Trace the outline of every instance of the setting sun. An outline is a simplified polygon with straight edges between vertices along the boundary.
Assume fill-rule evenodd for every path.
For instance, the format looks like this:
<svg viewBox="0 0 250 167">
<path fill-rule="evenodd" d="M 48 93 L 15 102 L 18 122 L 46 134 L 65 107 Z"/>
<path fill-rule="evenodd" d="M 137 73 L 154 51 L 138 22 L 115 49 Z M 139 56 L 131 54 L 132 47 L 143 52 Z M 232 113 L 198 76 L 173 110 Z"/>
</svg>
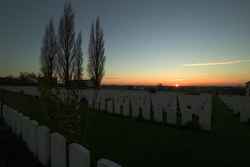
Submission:
<svg viewBox="0 0 250 167">
<path fill-rule="evenodd" d="M 179 87 L 179 84 L 175 84 L 175 87 Z"/>
</svg>

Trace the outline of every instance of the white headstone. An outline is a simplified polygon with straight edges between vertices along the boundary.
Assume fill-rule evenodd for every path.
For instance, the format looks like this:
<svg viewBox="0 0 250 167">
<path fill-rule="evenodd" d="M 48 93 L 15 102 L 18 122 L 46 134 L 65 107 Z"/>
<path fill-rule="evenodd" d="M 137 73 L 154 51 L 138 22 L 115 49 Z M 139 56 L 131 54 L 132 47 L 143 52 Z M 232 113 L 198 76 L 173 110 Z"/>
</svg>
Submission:
<svg viewBox="0 0 250 167">
<path fill-rule="evenodd" d="M 13 111 L 13 120 L 14 118 L 13 123 L 13 131 L 17 136 L 18 126 L 17 128 L 18 124 L 18 112 L 14 110 Z"/>
<path fill-rule="evenodd" d="M 118 96 L 114 98 L 115 102 L 115 109 L 114 113 L 119 114 L 122 112 L 120 111 L 122 103 L 121 102 L 121 97 Z"/>
<path fill-rule="evenodd" d="M 90 167 L 90 154 L 89 150 L 80 145 L 76 143 L 73 143 L 69 145 L 69 167 Z"/>
<path fill-rule="evenodd" d="M 170 124 L 176 124 L 177 118 L 177 96 L 175 95 L 168 95 L 167 103 L 166 108 L 166 110 L 165 110 L 167 113 L 167 123 Z"/>
<path fill-rule="evenodd" d="M 30 120 L 29 117 L 24 116 L 22 119 L 22 126 L 23 124 L 22 129 L 22 138 L 27 145 L 28 143 L 29 129 L 30 131 L 29 124 Z"/>
<path fill-rule="evenodd" d="M 106 107 L 105 105 L 106 101 L 106 96 L 103 95 L 101 98 L 100 103 L 100 109 L 101 111 L 105 111 L 106 110 L 105 106 Z"/>
<path fill-rule="evenodd" d="M 22 132 L 22 115 L 23 117 L 22 113 L 18 113 L 17 120 L 17 128 L 16 132 L 17 130 L 17 135 L 20 136 L 21 136 Z"/>
<path fill-rule="evenodd" d="M 30 149 L 30 151 L 34 154 L 32 155 L 37 156 L 37 148 L 38 150 L 37 146 L 38 148 L 37 143 L 37 134 L 38 122 L 33 120 L 33 121 L 30 122 L 30 128 L 29 139 L 28 137 L 29 143 L 28 141 Z"/>
<path fill-rule="evenodd" d="M 13 133 L 15 133 L 15 114 L 13 109 L 9 107 L 10 123 L 11 124 L 9 124 Z"/>
<path fill-rule="evenodd" d="M 130 106 L 129 98 L 128 97 L 124 97 L 123 100 L 123 115 L 127 117 L 128 116 L 130 116 L 130 108 L 129 104 Z"/>
<path fill-rule="evenodd" d="M 142 116 L 144 119 L 145 120 L 150 120 L 151 118 L 151 107 L 150 109 L 151 105 L 151 100 L 146 94 L 145 98 L 144 96 L 141 102 L 142 110 Z"/>
<path fill-rule="evenodd" d="M 241 103 L 240 120 L 242 122 L 248 122 L 248 120 L 250 117 L 249 118 L 250 114 L 249 112 L 250 108 L 250 101 L 248 96 L 245 96 L 240 103 Z"/>
<path fill-rule="evenodd" d="M 12 130 L 12 111 L 10 107 L 8 105 L 8 113 L 7 111 L 8 115 L 8 125 Z"/>
<path fill-rule="evenodd" d="M 3 114 L 4 120 L 7 124 L 7 109 L 6 105 L 3 104 Z"/>
<path fill-rule="evenodd" d="M 139 104 L 137 97 L 133 97 L 131 98 L 132 116 L 134 118 L 138 118 L 140 114 L 139 107 L 140 109 L 138 102 Z"/>
<path fill-rule="evenodd" d="M 163 107 L 161 103 L 160 102 L 160 98 L 156 95 L 152 95 L 152 99 L 153 113 L 153 117 L 154 121 L 158 122 L 162 122 L 163 120 L 163 116 L 162 109 Z"/>
<path fill-rule="evenodd" d="M 109 100 L 107 104 L 107 112 L 109 113 L 113 113 L 113 99 L 111 100 Z"/>
<path fill-rule="evenodd" d="M 50 151 L 50 130 L 45 126 L 39 126 L 37 132 L 37 136 L 38 152 L 38 158 L 41 163 L 45 166 L 48 166 L 49 165 Z"/>
<path fill-rule="evenodd" d="M 122 167 L 122 166 L 114 162 L 107 159 L 100 159 L 99 161 L 98 159 L 97 166 L 98 167 Z"/>
<path fill-rule="evenodd" d="M 192 120 L 192 108 L 193 106 L 189 103 L 188 99 L 190 99 L 185 95 L 181 95 L 183 96 L 179 96 L 179 100 L 181 115 L 182 113 L 182 124 L 184 125 Z M 191 96 L 190 97 L 191 99 Z"/>
<path fill-rule="evenodd" d="M 66 139 L 61 134 L 57 133 L 52 133 L 51 136 L 51 167 L 66 167 Z"/>
</svg>

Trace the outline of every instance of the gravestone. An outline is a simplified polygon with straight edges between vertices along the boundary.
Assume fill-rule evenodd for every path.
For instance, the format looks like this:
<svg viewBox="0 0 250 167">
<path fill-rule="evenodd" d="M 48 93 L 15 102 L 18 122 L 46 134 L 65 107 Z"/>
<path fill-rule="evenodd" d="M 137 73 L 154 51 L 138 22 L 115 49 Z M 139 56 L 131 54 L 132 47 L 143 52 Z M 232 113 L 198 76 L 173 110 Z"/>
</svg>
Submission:
<svg viewBox="0 0 250 167">
<path fill-rule="evenodd" d="M 89 150 L 80 145 L 76 143 L 73 143 L 69 145 L 69 167 L 90 167 L 90 154 Z"/>
<path fill-rule="evenodd" d="M 37 134 L 38 122 L 33 120 L 31 121 L 30 122 L 30 127 L 29 140 L 29 144 L 30 150 L 33 154 L 36 158 L 37 156 L 37 148 L 38 150 L 37 146 L 38 148 L 37 143 Z"/>
<path fill-rule="evenodd" d="M 100 159 L 99 161 L 98 159 L 97 166 L 98 167 L 122 167 L 122 166 L 114 162 L 107 159 Z"/>
<path fill-rule="evenodd" d="M 14 133 L 14 127 L 15 119 L 14 121 L 15 117 L 14 119 L 14 113 L 12 109 L 13 108 L 7 107 L 10 109 L 8 110 L 9 116 L 9 125 L 13 133 Z"/>
<path fill-rule="evenodd" d="M 109 113 L 113 113 L 113 99 L 109 99 L 111 100 L 107 101 L 107 112 Z"/>
<path fill-rule="evenodd" d="M 7 122 L 7 106 L 3 104 L 2 107 L 3 117 L 6 124 Z"/>
<path fill-rule="evenodd" d="M 49 165 L 50 151 L 50 130 L 45 126 L 39 126 L 37 130 L 37 136 L 38 152 L 38 158 L 42 165 L 43 164 L 44 166 L 48 166 Z"/>
<path fill-rule="evenodd" d="M 139 108 L 138 101 L 137 97 L 132 97 L 131 100 L 132 116 L 134 118 L 138 118 L 140 114 Z"/>
<path fill-rule="evenodd" d="M 51 167 L 66 167 L 66 139 L 61 134 L 57 133 L 52 133 L 51 136 Z"/>
<path fill-rule="evenodd" d="M 123 97 L 123 116 L 127 116 L 126 117 L 130 116 L 130 105 L 129 98 L 127 97 Z"/>
<path fill-rule="evenodd" d="M 116 96 L 115 98 L 114 96 L 115 104 L 115 109 L 114 113 L 116 114 L 120 114 L 122 112 L 120 111 L 122 103 L 121 102 L 121 97 L 120 96 Z"/>
<path fill-rule="evenodd" d="M 17 130 L 18 126 L 17 128 L 18 124 L 18 112 L 15 110 L 13 110 L 13 123 L 12 124 L 13 128 L 13 132 L 17 135 Z"/>
<path fill-rule="evenodd" d="M 24 116 L 22 120 L 22 126 L 23 124 L 22 129 L 22 138 L 27 145 L 28 143 L 27 144 L 28 141 L 29 132 L 30 128 L 29 130 L 29 124 L 30 120 L 29 117 Z"/>
<path fill-rule="evenodd" d="M 177 96 L 175 95 L 168 95 L 168 99 L 166 107 L 167 117 L 167 123 L 172 124 L 176 124 L 177 116 Z"/>
<path fill-rule="evenodd" d="M 161 103 L 161 99 L 156 95 L 158 94 L 154 94 L 153 96 L 152 94 L 152 99 L 153 115 L 153 120 L 157 122 L 163 122 L 163 116 L 162 109 L 163 107 Z"/>
<path fill-rule="evenodd" d="M 198 108 L 195 106 L 199 105 L 194 103 L 199 103 L 199 99 L 200 100 L 198 95 L 180 95 L 179 98 L 180 109 L 182 116 L 182 121 L 183 125 L 185 125 L 190 122 L 192 121 L 192 115 L 197 112 L 194 110 Z"/>
<path fill-rule="evenodd" d="M 105 105 L 105 101 L 106 97 L 105 95 L 102 95 L 100 102 L 100 111 L 102 111 L 102 112 L 106 111 Z"/>
<path fill-rule="evenodd" d="M 23 117 L 22 113 L 18 113 L 17 120 L 17 136 L 21 136 L 22 132 L 22 117 Z"/>
<path fill-rule="evenodd" d="M 6 105 L 6 119 L 7 117 L 6 121 L 7 125 L 11 128 L 11 112 L 10 108 Z"/>
<path fill-rule="evenodd" d="M 243 122 L 248 122 L 250 114 L 249 112 L 250 108 L 250 101 L 248 96 L 244 96 L 246 97 L 242 97 L 242 99 L 240 103 L 242 104 L 240 104 L 241 106 L 240 117 L 240 121 Z"/>
<path fill-rule="evenodd" d="M 144 120 L 150 120 L 151 118 L 151 100 L 148 95 L 145 95 L 141 101 L 140 103 L 142 104 L 140 104 L 142 107 L 142 116 Z"/>
</svg>

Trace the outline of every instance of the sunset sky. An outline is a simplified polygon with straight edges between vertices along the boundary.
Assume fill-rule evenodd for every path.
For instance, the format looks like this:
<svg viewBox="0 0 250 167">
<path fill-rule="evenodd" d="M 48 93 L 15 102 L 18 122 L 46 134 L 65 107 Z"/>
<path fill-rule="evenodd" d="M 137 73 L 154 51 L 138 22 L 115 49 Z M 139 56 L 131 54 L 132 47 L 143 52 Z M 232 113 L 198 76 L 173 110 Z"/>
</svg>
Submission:
<svg viewBox="0 0 250 167">
<path fill-rule="evenodd" d="M 166 85 L 243 85 L 246 81 L 250 80 L 250 0 L 244 0 L 127 0 L 71 0 L 74 9 L 76 14 L 76 31 L 82 31 L 84 60 L 86 65 L 87 59 L 87 49 L 89 36 L 90 26 L 93 20 L 99 15 L 104 31 L 106 53 L 106 74 L 103 83 L 110 84 L 150 84 L 155 85 L 160 83 Z M 59 17 L 62 15 L 64 0 L 9 0 L 1 2 L 0 9 L 0 76 L 12 75 L 16 75 L 20 72 L 39 72 L 39 60 L 41 43 L 45 26 L 52 16 L 57 26 Z M 87 76 L 86 71 L 86 66 L 84 66 L 84 75 Z"/>
</svg>

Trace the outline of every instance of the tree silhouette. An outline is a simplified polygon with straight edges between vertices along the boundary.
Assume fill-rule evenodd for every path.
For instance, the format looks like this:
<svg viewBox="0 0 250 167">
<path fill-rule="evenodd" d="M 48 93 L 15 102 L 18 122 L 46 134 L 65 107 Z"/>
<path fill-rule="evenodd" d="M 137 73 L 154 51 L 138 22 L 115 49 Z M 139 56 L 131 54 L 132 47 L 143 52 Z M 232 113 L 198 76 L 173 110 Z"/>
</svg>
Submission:
<svg viewBox="0 0 250 167">
<path fill-rule="evenodd" d="M 75 64 L 75 70 L 74 79 L 77 80 L 81 80 L 82 78 L 83 66 L 82 68 L 83 62 L 83 55 L 81 45 L 82 45 L 82 41 L 81 32 L 80 32 L 77 37 L 76 41 L 75 42 L 74 50 Z"/>
<path fill-rule="evenodd" d="M 53 78 L 56 66 L 56 61 L 55 63 L 57 51 L 57 41 L 52 18 L 49 23 L 46 27 L 45 32 L 43 39 L 43 43 L 42 43 L 40 59 L 41 59 L 41 71 L 43 75 L 46 79 L 52 80 Z"/>
<path fill-rule="evenodd" d="M 95 25 L 93 24 L 92 23 L 90 35 L 88 52 L 89 56 L 88 65 L 88 72 L 91 79 L 94 83 L 96 88 L 99 88 L 101 84 L 102 79 L 104 75 L 104 67 L 105 61 L 104 50 L 105 52 L 104 46 L 103 31 L 101 27 L 100 26 L 100 21 L 99 17 L 97 17 Z"/>
<path fill-rule="evenodd" d="M 76 67 L 75 58 L 76 58 L 76 54 L 74 54 L 75 38 L 75 34 L 74 27 L 75 29 L 74 20 L 74 13 L 72 9 L 71 4 L 66 2 L 64 6 L 64 11 L 63 15 L 60 20 L 59 24 L 58 33 L 58 58 L 57 63 L 58 75 L 64 82 L 66 86 L 68 82 L 68 81 L 73 79 Z"/>
</svg>

